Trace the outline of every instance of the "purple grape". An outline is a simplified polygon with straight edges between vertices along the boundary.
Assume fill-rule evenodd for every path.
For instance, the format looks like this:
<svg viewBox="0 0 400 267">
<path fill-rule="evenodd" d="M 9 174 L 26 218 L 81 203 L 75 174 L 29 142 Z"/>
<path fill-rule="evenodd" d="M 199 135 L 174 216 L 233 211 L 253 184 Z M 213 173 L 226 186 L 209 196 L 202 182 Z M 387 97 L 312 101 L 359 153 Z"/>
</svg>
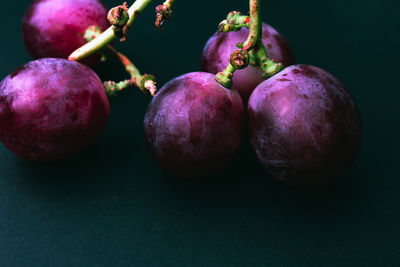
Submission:
<svg viewBox="0 0 400 267">
<path fill-rule="evenodd" d="M 109 116 L 109 103 L 99 77 L 89 68 L 79 63 L 62 59 L 45 58 L 30 62 L 16 70 L 5 78 L 0 84 L 0 139 L 7 148 L 16 154 L 27 159 L 37 161 L 51 161 L 61 159 L 78 152 L 89 144 L 98 136 L 105 126 Z"/>
<path fill-rule="evenodd" d="M 209 73 L 199 72 L 192 72 L 176 78 L 166 84 L 153 99 L 147 111 L 144 122 L 145 140 L 150 153 L 154 159 L 162 168 L 179 176 L 188 177 L 205 176 L 221 170 L 233 157 L 240 144 L 242 135 L 244 107 L 240 96 L 236 91 L 224 88 L 214 80 L 215 76 Z"/>
<path fill-rule="evenodd" d="M 237 49 L 237 44 L 243 42 L 247 39 L 249 32 L 248 28 L 239 30 L 241 31 L 225 33 L 216 33 L 209 39 L 204 48 L 201 63 L 201 70 L 215 74 L 222 71 L 227 67 L 231 53 Z M 276 61 L 281 63 L 286 66 L 294 64 L 295 60 L 294 55 L 288 43 L 284 37 L 268 24 L 263 23 L 263 28 L 262 41 L 267 51 L 268 56 Z M 240 94 L 246 104 L 250 95 L 257 85 L 264 81 L 261 70 L 257 67 L 250 65 L 244 69 L 235 71 L 233 79 L 233 86 Z"/>
<path fill-rule="evenodd" d="M 107 19 L 107 10 L 100 0 L 35 0 L 26 11 L 22 25 L 23 40 L 28 51 L 32 57 L 37 58 L 53 57 L 54 58 L 66 58 L 75 50 L 85 44 L 84 33 L 89 26 L 98 25 L 104 30 L 110 25 Z M 94 61 L 93 56 L 91 61 Z"/>
<path fill-rule="evenodd" d="M 361 121 L 359 111 L 353 99 L 339 80 L 322 69 L 307 65 L 296 65 L 287 68 L 281 72 L 260 84 L 253 92 L 248 103 L 249 131 L 251 142 L 258 158 L 265 168 L 276 178 L 289 184 L 305 186 L 314 186 L 326 184 L 335 179 L 354 161 L 361 144 Z"/>
</svg>

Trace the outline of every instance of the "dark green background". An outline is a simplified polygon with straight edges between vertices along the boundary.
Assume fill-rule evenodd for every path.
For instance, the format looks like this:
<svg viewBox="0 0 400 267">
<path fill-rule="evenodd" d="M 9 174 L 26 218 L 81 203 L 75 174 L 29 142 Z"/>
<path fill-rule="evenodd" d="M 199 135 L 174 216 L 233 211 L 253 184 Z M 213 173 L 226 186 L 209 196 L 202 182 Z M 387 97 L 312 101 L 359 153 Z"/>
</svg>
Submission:
<svg viewBox="0 0 400 267">
<path fill-rule="evenodd" d="M 35 164 L 19 159 L 0 145 L 0 266 L 280 266 L 398 266 L 400 262 L 400 177 L 398 173 L 399 123 L 399 69 L 400 25 L 398 15 L 399 5 L 389 0 L 265 1 L 262 8 L 264 20 L 275 27 L 287 37 L 295 52 L 298 62 L 316 65 L 333 73 L 345 83 L 358 102 L 364 122 L 364 141 L 359 157 L 341 182 L 319 192 L 310 192 L 293 189 L 274 181 L 257 163 L 247 143 L 227 170 L 210 180 L 197 183 L 183 182 L 165 174 L 152 162 L 143 144 L 142 121 L 150 97 L 142 95 L 137 89 L 128 90 L 112 102 L 112 113 L 107 127 L 95 144 L 69 161 L 47 164 Z M 173 19 L 160 34 L 153 26 L 155 3 L 146 9 L 131 29 L 129 43 L 117 46 L 133 60 L 142 71 L 156 74 L 161 85 L 179 74 L 198 70 L 202 47 L 229 10 L 248 10 L 247 1 L 178 0 Z M 20 31 L 20 22 L 29 0 L 1 2 L 2 18 L 0 44 L 0 76 L 4 77 L 14 69 L 31 60 L 23 46 Z M 126 76 L 115 61 L 97 69 L 103 79 L 120 78 Z M 105 1 L 110 8 L 121 1 Z"/>
</svg>

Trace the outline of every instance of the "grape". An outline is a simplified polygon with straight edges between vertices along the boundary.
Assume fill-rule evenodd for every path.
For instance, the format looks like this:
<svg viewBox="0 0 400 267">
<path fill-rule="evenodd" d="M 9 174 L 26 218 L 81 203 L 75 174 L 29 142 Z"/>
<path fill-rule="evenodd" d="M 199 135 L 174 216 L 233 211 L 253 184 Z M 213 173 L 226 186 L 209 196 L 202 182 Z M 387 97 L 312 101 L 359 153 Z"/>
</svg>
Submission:
<svg viewBox="0 0 400 267">
<path fill-rule="evenodd" d="M 23 40 L 28 51 L 33 58 L 42 58 L 46 57 L 61 58 L 66 58 L 74 51 L 86 43 L 84 36 L 85 31 L 89 26 L 98 25 L 104 30 L 110 25 L 107 19 L 107 11 L 104 5 L 98 0 L 36 0 L 30 5 L 25 14 L 22 25 Z M 92 63 L 95 57 L 92 57 Z"/>
<path fill-rule="evenodd" d="M 252 145 L 258 158 L 265 168 L 278 179 L 290 184 L 304 186 L 316 186 L 326 184 L 335 179 L 354 161 L 361 143 L 361 121 L 358 109 L 353 99 L 339 80 L 320 68 L 307 65 L 291 66 L 260 84 L 253 92 L 248 103 L 249 133 Z"/>
<path fill-rule="evenodd" d="M 204 48 L 201 60 L 201 70 L 215 74 L 222 71 L 227 67 L 231 53 L 237 49 L 237 44 L 243 42 L 248 38 L 249 30 L 244 28 L 237 32 L 221 33 L 216 33 L 209 39 Z M 281 34 L 269 25 L 263 23 L 263 28 L 262 41 L 267 51 L 268 56 L 276 61 L 281 63 L 286 66 L 294 64 L 295 60 L 293 53 L 288 43 Z M 261 70 L 257 67 L 249 65 L 247 68 L 235 71 L 233 78 L 233 86 L 241 95 L 246 104 L 251 93 L 255 88 L 259 84 L 264 80 Z"/>
<path fill-rule="evenodd" d="M 215 76 L 209 73 L 199 72 L 192 72 L 176 78 L 166 84 L 153 99 L 146 113 L 144 123 L 145 140 L 150 153 L 156 162 L 164 169 L 179 176 L 188 177 L 204 176 L 215 173 L 224 167 L 233 157 L 240 144 L 242 135 L 244 107 L 240 96 L 236 91 L 224 88 L 214 80 Z"/>
<path fill-rule="evenodd" d="M 99 77 L 89 68 L 79 63 L 62 59 L 45 58 L 30 62 L 16 70 L 5 78 L 0 84 L 0 139 L 7 148 L 16 154 L 27 159 L 37 161 L 49 161 L 61 159 L 73 154 L 85 147 L 97 137 L 105 126 L 109 116 L 109 103 Z"/>
</svg>

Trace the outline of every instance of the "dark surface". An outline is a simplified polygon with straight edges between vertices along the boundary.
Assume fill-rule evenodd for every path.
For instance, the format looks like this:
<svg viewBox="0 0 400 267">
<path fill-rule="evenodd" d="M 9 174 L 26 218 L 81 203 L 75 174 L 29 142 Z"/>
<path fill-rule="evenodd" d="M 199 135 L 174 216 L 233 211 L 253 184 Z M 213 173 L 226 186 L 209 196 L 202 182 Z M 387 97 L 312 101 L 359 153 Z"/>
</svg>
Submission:
<svg viewBox="0 0 400 267">
<path fill-rule="evenodd" d="M 125 92 L 111 103 L 111 118 L 105 131 L 96 143 L 76 157 L 59 163 L 35 164 L 18 158 L 1 146 L 0 151 L 0 266 L 279 266 L 397 266 L 400 262 L 400 208 L 398 160 L 400 112 L 398 76 L 399 21 L 397 13 L 399 7 L 395 1 L 344 1 L 315 1 L 264 1 L 264 19 L 289 39 L 299 63 L 316 65 L 332 73 L 345 83 L 359 104 L 364 124 L 364 139 L 360 155 L 351 169 L 344 174 L 342 181 L 320 192 L 299 191 L 276 182 L 258 165 L 247 143 L 232 164 L 220 175 L 202 183 L 184 183 L 163 173 L 151 160 L 144 146 L 142 120 L 150 98 L 133 89 Z M 153 27 L 155 3 L 146 9 L 132 29 L 129 42 L 118 47 L 133 59 L 142 71 L 156 74 L 161 85 L 176 76 L 198 69 L 202 47 L 228 12 L 233 9 L 247 11 L 247 1 L 196 1 L 177 1 L 173 20 L 167 23 L 164 31 L 160 33 Z M 24 48 L 20 32 L 20 22 L 29 1 L 2 1 L 2 35 L 0 43 L 0 76 L 4 77 L 30 59 Z M 113 61 L 98 69 L 103 79 L 126 77 Z M 209 13 L 204 21 L 198 15 L 207 8 Z M 109 7 L 121 3 L 117 1 L 106 1 Z"/>
</svg>

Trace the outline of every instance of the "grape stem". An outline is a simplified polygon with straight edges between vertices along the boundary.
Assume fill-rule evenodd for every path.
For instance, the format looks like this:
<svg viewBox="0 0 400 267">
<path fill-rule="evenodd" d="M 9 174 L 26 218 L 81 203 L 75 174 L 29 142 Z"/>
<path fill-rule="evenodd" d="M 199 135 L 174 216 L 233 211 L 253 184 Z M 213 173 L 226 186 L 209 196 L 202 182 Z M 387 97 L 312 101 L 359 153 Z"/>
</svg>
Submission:
<svg viewBox="0 0 400 267">
<path fill-rule="evenodd" d="M 238 31 L 242 28 L 244 27 L 246 28 L 250 28 L 250 17 L 248 16 L 242 15 L 242 13 L 237 11 L 231 11 L 227 16 L 227 18 L 220 23 L 218 28 L 218 32 L 223 32 Z"/>
<path fill-rule="evenodd" d="M 262 32 L 262 24 L 260 12 L 260 3 L 259 5 L 260 0 L 250 0 L 250 31 L 249 35 L 247 39 L 243 44 L 243 49 L 247 51 L 248 52 L 254 48 L 257 44 L 261 42 L 262 36 L 261 38 Z"/>
<path fill-rule="evenodd" d="M 129 27 L 128 28 L 127 23 L 129 20 L 128 7 L 126 2 L 124 2 L 124 4 L 111 9 L 108 14 L 107 17 L 110 23 L 113 27 L 114 33 L 120 40 L 122 42 L 126 41 L 128 33 Z"/>
<path fill-rule="evenodd" d="M 117 83 L 112 81 L 104 82 L 104 85 L 107 95 L 111 97 L 115 96 L 118 92 L 130 86 L 136 86 L 144 92 L 148 91 L 154 97 L 157 91 L 155 76 L 147 74 L 142 75 L 135 65 L 124 55 L 116 50 L 116 49 L 109 45 L 105 51 L 104 50 L 105 54 L 112 56 L 118 59 L 124 66 L 127 72 L 130 74 L 131 78 L 127 80 Z"/>
<path fill-rule="evenodd" d="M 161 30 L 161 26 L 165 23 L 166 20 L 170 19 L 170 18 L 172 14 L 172 7 L 175 3 L 175 0 L 166 0 L 163 4 L 156 7 L 157 18 L 155 24 L 156 27 L 160 30 Z"/>
<path fill-rule="evenodd" d="M 105 48 L 117 37 L 114 32 L 114 26 L 111 26 L 96 38 L 76 50 L 70 55 L 68 59 L 73 61 L 77 61 L 82 59 L 88 56 Z M 125 25 L 128 29 L 136 19 L 141 12 L 150 4 L 152 0 L 136 0 L 133 4 L 128 10 L 129 19 Z"/>
<path fill-rule="evenodd" d="M 243 56 L 247 53 L 250 60 L 250 64 L 254 66 L 259 66 L 263 71 L 263 77 L 266 79 L 274 75 L 283 69 L 283 65 L 280 63 L 276 63 L 267 56 L 267 52 L 262 42 L 262 24 L 260 8 L 260 4 L 261 0 L 250 0 L 250 17 L 244 16 L 239 12 L 234 11 L 229 13 L 227 19 L 220 23 L 219 27 L 219 31 L 227 32 L 232 31 L 236 31 L 243 27 L 250 28 L 249 36 L 244 42 L 236 45 L 242 50 Z M 236 66 L 235 61 L 232 59 L 238 51 L 233 51 L 230 62 L 226 69 L 216 75 L 216 81 L 228 89 L 232 86 L 232 78 L 236 70 L 241 69 L 247 66 Z"/>
<path fill-rule="evenodd" d="M 126 56 L 119 52 L 109 44 L 102 52 L 102 61 L 107 60 L 108 55 L 118 59 L 122 64 L 125 68 L 125 70 L 129 73 L 131 78 L 117 83 L 113 81 L 108 81 L 103 83 L 106 94 L 110 97 L 116 96 L 118 92 L 130 86 L 136 86 L 144 92 L 149 91 L 153 97 L 157 91 L 155 77 L 147 74 L 141 75 L 140 71 L 136 67 Z M 99 36 L 102 32 L 99 26 L 94 25 L 89 27 L 85 32 L 84 37 L 87 42 L 89 42 Z"/>
</svg>

